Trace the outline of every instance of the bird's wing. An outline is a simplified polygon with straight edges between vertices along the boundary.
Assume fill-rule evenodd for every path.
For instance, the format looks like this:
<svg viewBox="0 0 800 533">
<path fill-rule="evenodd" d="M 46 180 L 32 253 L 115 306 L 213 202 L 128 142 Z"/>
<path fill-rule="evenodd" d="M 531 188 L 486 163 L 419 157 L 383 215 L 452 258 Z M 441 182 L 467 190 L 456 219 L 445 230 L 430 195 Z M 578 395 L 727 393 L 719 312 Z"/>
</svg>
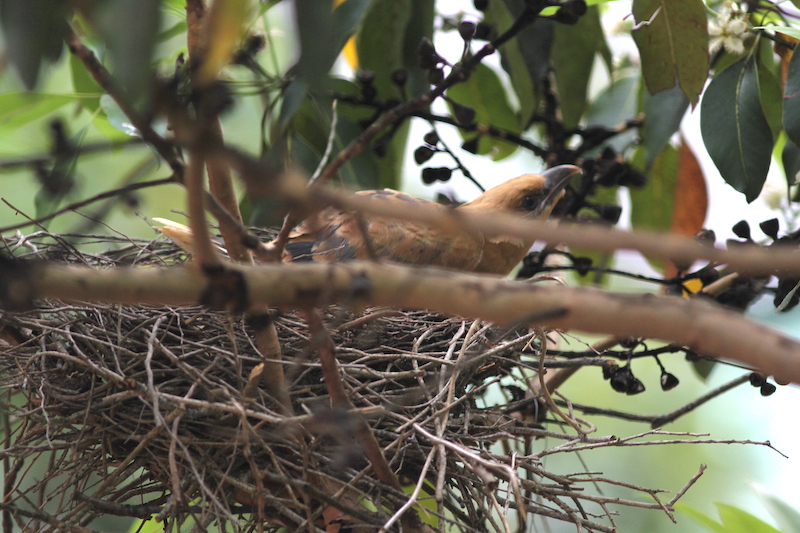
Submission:
<svg viewBox="0 0 800 533">
<path fill-rule="evenodd" d="M 312 249 L 314 260 L 325 262 L 343 261 L 356 259 L 369 260 L 373 255 L 377 258 L 415 265 L 430 265 L 462 270 L 472 270 L 481 261 L 483 242 L 482 236 L 463 233 L 449 233 L 421 224 L 374 216 L 359 216 L 355 212 L 321 212 L 317 223 L 324 222 L 324 226 L 315 234 L 315 244 Z M 442 209 L 446 209 L 435 203 L 390 190 L 378 191 L 362 191 L 357 194 L 373 197 L 378 201 L 393 202 L 411 206 L 428 205 Z M 298 234 L 307 237 L 308 224 L 298 228 Z"/>
</svg>

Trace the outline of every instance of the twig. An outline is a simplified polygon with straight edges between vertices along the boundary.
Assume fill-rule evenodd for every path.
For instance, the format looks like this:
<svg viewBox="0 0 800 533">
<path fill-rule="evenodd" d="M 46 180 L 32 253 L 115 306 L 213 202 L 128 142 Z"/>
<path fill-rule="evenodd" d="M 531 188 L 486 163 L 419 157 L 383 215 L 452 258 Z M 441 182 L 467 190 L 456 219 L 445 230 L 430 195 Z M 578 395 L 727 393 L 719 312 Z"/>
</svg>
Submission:
<svg viewBox="0 0 800 533">
<path fill-rule="evenodd" d="M 344 389 L 335 355 L 333 342 L 323 323 L 318 311 L 311 309 L 304 312 L 315 347 L 318 352 L 324 379 L 330 395 L 333 409 L 341 409 L 354 410 L 353 405 Z M 355 415 L 355 434 L 374 470 L 376 475 L 381 482 L 398 491 L 403 491 L 399 481 L 389 465 L 373 432 L 362 416 Z M 402 514 L 401 519 L 404 531 L 417 531 L 419 518 L 411 511 Z"/>
<path fill-rule="evenodd" d="M 112 150 L 142 144 L 143 140 L 139 138 L 133 137 L 122 141 L 108 142 L 102 142 L 85 144 L 79 147 L 74 148 L 75 155 L 77 156 Z M 0 161 L 0 170 L 10 169 L 23 166 L 35 166 L 53 161 L 57 157 L 51 153 L 31 156 L 18 159 Z"/>
<path fill-rule="evenodd" d="M 111 96 L 138 131 L 143 140 L 152 146 L 169 165 L 178 181 L 183 179 L 184 165 L 173 144 L 169 142 L 155 132 L 150 125 L 128 102 L 123 89 L 116 84 L 111 75 L 94 54 L 80 39 L 70 27 L 68 34 L 65 38 L 66 43 L 72 54 L 82 61 L 87 70 L 97 83 Z"/>
<path fill-rule="evenodd" d="M 667 504 L 669 507 L 673 507 L 676 502 L 690 489 L 703 474 L 707 468 L 707 465 L 701 464 L 698 470 L 676 494 Z"/>
<path fill-rule="evenodd" d="M 338 118 L 337 107 L 338 101 L 334 99 L 331 106 L 332 115 L 329 133 L 325 149 L 317 167 L 308 182 L 309 186 L 316 182 L 327 164 L 333 149 L 334 142 L 336 137 L 336 130 L 338 122 Z"/>
<path fill-rule="evenodd" d="M 140 189 L 174 183 L 173 177 L 169 177 L 138 183 L 134 183 L 108 191 L 103 192 L 89 198 L 73 203 L 54 212 L 36 219 L 13 225 L 0 228 L 0 233 L 5 233 L 23 228 L 32 225 L 40 225 L 49 220 L 68 212 L 76 210 L 92 203 L 135 191 Z"/>
</svg>

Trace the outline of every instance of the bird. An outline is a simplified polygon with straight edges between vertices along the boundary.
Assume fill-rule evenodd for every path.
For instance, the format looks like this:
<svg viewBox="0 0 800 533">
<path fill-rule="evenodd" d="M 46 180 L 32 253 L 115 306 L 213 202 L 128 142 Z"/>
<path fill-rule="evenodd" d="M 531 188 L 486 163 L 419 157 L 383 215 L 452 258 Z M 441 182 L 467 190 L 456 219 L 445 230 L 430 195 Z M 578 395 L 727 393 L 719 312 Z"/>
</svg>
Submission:
<svg viewBox="0 0 800 533">
<path fill-rule="evenodd" d="M 325 263 L 375 259 L 420 266 L 432 266 L 461 271 L 505 276 L 509 274 L 528 252 L 534 240 L 502 235 L 487 237 L 477 232 L 452 232 L 417 222 L 357 213 L 328 207 L 300 223 L 290 234 L 283 260 L 289 262 L 311 261 Z M 525 174 L 506 181 L 486 191 L 473 200 L 454 208 L 457 212 L 491 214 L 514 214 L 526 219 L 546 220 L 557 203 L 565 195 L 564 189 L 571 179 L 582 171 L 577 166 L 561 165 L 537 174 Z M 451 209 L 440 204 L 389 189 L 360 191 L 356 195 L 369 197 L 376 202 L 390 202 L 411 207 L 424 206 L 434 209 Z M 191 254 L 191 247 L 180 243 L 191 242 L 190 229 L 165 219 L 153 219 L 165 225 L 158 229 Z"/>
</svg>

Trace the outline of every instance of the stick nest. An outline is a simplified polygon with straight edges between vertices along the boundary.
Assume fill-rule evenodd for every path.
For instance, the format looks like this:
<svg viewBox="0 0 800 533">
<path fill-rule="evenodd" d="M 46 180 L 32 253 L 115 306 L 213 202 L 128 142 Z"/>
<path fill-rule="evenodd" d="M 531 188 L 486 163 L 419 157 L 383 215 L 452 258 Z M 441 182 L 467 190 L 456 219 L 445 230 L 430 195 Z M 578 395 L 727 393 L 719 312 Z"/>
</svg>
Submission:
<svg viewBox="0 0 800 533">
<path fill-rule="evenodd" d="M 505 330 L 463 319 L 418 312 L 372 309 L 356 315 L 342 309 L 326 309 L 324 318 L 335 343 L 341 379 L 357 412 L 333 411 L 306 323 L 295 314 L 274 315 L 295 415 L 287 416 L 253 376 L 263 360 L 255 347 L 253 327 L 246 319 L 200 308 L 144 307 L 40 301 L 34 311 L 2 315 L 1 380 L 9 399 L 5 422 L 5 521 L 31 531 L 81 531 L 106 527 L 119 532 L 128 526 L 94 520 L 111 515 L 163 519 L 167 531 L 204 530 L 213 524 L 220 531 L 291 530 L 378 531 L 408 499 L 408 493 L 420 483 L 416 511 L 424 522 L 453 531 L 502 531 L 539 515 L 575 523 L 591 531 L 611 531 L 614 523 L 603 503 L 586 499 L 592 475 L 560 476 L 544 471 L 530 449 L 533 437 L 545 435 L 556 420 L 542 416 L 541 403 L 528 392 L 537 379 L 540 338 L 528 328 Z M 16 256 L 97 265 L 165 265 L 180 260 L 180 252 L 167 242 L 107 238 L 82 239 L 112 250 L 94 255 L 77 251 L 67 240 L 43 233 L 4 241 Z M 359 417 L 365 419 L 406 493 L 379 482 L 353 434 Z"/>
</svg>

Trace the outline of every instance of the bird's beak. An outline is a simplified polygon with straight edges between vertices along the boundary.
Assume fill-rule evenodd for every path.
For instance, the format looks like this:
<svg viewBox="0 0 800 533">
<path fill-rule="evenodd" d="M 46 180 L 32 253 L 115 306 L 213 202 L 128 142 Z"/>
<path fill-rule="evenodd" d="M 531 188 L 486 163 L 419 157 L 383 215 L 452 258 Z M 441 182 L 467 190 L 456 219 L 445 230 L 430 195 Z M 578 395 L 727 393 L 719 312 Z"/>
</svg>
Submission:
<svg viewBox="0 0 800 533">
<path fill-rule="evenodd" d="M 542 204 L 544 206 L 551 206 L 561 199 L 561 193 L 572 178 L 582 172 L 579 167 L 572 165 L 561 165 L 549 169 L 540 174 L 545 178 L 544 197 Z"/>
</svg>

